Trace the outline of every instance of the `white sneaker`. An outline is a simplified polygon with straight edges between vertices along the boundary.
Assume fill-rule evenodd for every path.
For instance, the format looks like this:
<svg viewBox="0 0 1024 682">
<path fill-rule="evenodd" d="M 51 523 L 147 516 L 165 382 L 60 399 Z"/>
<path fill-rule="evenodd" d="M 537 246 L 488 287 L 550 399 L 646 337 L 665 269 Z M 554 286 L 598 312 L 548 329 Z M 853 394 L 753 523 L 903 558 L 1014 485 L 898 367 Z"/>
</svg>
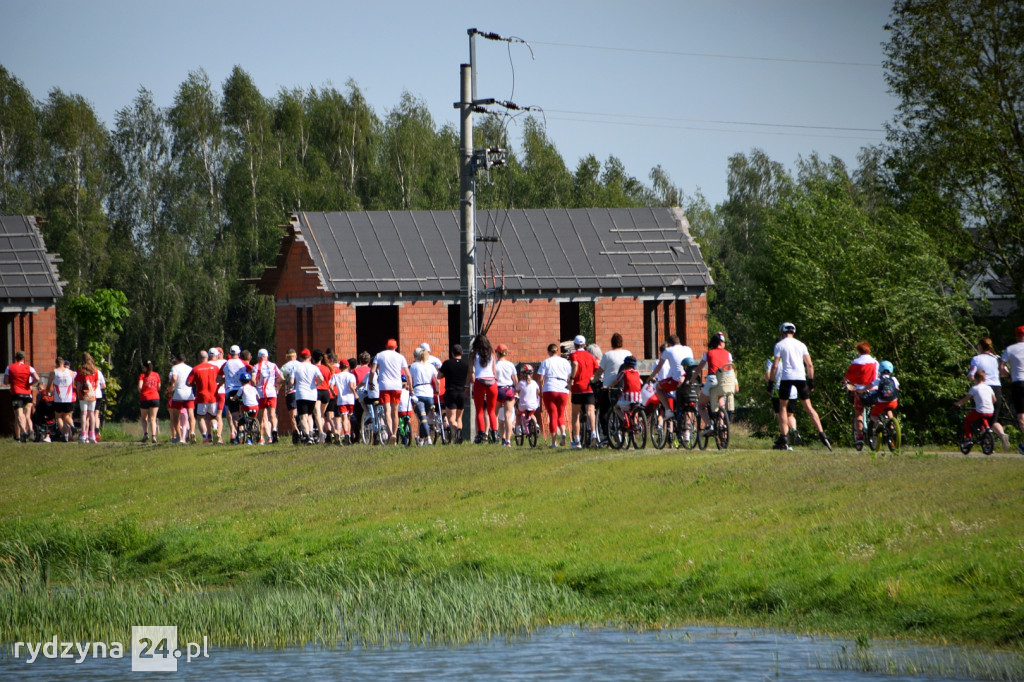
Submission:
<svg viewBox="0 0 1024 682">
<path fill-rule="evenodd" d="M 1005 432 L 1000 435 L 1002 443 L 1002 449 L 1007 451 L 1010 447 L 1010 443 L 1008 435 Z"/>
<path fill-rule="evenodd" d="M 427 437 L 423 442 L 424 445 L 428 446 L 432 445 L 432 439 L 429 437 Z"/>
</svg>

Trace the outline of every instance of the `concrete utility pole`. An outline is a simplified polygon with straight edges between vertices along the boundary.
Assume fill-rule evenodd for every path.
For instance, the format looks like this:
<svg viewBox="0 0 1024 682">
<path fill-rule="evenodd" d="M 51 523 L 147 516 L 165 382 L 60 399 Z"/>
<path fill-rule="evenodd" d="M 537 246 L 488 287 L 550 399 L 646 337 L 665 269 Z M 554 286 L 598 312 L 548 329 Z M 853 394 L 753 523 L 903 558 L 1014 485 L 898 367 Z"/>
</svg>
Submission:
<svg viewBox="0 0 1024 682">
<path fill-rule="evenodd" d="M 459 105 L 461 122 L 460 177 L 460 212 L 461 224 L 460 247 L 460 339 L 467 357 L 473 340 L 477 331 L 477 297 L 475 267 L 476 245 L 474 218 L 475 161 L 474 157 L 472 119 L 473 97 L 472 89 L 473 69 L 470 64 L 461 64 L 461 97 Z"/>
</svg>

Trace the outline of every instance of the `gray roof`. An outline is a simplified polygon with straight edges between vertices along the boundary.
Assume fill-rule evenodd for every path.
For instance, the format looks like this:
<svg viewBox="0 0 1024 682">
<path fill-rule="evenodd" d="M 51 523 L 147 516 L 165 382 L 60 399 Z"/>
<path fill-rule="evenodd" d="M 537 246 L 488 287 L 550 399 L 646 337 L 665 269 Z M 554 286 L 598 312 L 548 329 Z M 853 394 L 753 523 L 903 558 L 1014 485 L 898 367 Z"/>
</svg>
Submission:
<svg viewBox="0 0 1024 682">
<path fill-rule="evenodd" d="M 8 304 L 14 302 L 50 304 L 62 295 L 63 284 L 60 280 L 55 263 L 60 259 L 48 253 L 42 236 L 39 230 L 36 218 L 27 216 L 0 216 L 0 303 Z"/>
<path fill-rule="evenodd" d="M 514 297 L 649 295 L 673 297 L 703 293 L 713 282 L 682 211 L 677 208 L 642 208 L 634 209 L 554 209 L 477 211 L 476 234 L 498 236 L 498 241 L 477 241 L 476 270 L 480 289 L 500 285 L 503 267 L 505 294 Z M 373 212 L 301 213 L 293 216 L 286 238 L 305 245 L 316 267 L 321 291 L 341 299 L 356 300 L 366 298 L 405 299 L 423 297 L 457 299 L 459 295 L 460 218 L 458 211 L 385 211 Z M 279 272 L 271 266 L 260 280 L 261 291 L 273 293 Z"/>
</svg>

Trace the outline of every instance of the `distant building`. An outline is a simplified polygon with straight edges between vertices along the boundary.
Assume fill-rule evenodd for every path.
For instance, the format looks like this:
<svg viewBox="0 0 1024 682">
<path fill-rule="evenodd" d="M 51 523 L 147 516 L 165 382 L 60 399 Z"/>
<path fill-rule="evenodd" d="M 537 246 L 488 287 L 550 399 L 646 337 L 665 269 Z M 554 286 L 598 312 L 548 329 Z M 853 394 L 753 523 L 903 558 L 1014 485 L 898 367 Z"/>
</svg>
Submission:
<svg viewBox="0 0 1024 682">
<path fill-rule="evenodd" d="M 627 347 L 639 357 L 654 358 L 665 336 L 675 332 L 699 357 L 707 347 L 707 289 L 713 282 L 683 213 L 679 208 L 491 210 L 477 212 L 477 234 L 497 236 L 496 241 L 477 241 L 476 271 L 479 291 L 492 291 L 479 315 L 481 323 L 494 317 L 487 334 L 493 342 L 509 345 L 513 362 L 543 360 L 549 343 L 570 339 L 580 331 L 580 305 L 593 305 L 596 342 L 606 349 L 612 332 L 622 333 Z M 298 213 L 290 217 L 275 264 L 253 283 L 276 303 L 276 345 L 278 357 L 288 348 L 333 348 L 342 357 L 382 350 L 387 339 L 394 338 L 411 362 L 413 349 L 425 340 L 442 360 L 459 337 L 459 211 L 382 211 L 378 212 Z"/>
<path fill-rule="evenodd" d="M 64 283 L 60 281 L 56 265 L 60 259 L 47 252 L 39 227 L 40 220 L 34 217 L 22 216 L 0 216 L 0 365 L 4 369 L 11 363 L 17 350 L 24 350 L 27 361 L 42 374 L 50 371 L 57 353 L 56 301 L 62 296 Z M 9 391 L 5 387 L 0 393 L 0 434 L 9 435 L 13 433 L 13 423 Z"/>
</svg>

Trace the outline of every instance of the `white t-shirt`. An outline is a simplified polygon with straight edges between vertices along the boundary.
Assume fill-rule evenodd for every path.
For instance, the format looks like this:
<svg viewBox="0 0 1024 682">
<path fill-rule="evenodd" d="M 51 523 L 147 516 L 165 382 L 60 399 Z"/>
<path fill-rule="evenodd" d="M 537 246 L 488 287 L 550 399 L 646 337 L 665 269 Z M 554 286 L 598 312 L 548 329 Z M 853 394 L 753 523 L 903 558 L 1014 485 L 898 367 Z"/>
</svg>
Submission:
<svg viewBox="0 0 1024 682">
<path fill-rule="evenodd" d="M 169 380 L 173 387 L 172 399 L 176 401 L 185 401 L 194 400 L 194 395 L 193 388 L 187 383 L 187 379 L 193 368 L 185 363 L 180 363 L 172 367 L 169 376 Z"/>
<path fill-rule="evenodd" d="M 310 362 L 299 362 L 294 368 L 292 372 L 292 380 L 295 390 L 296 396 L 296 400 L 311 401 L 316 401 L 318 396 L 317 387 L 323 380 L 323 376 L 320 371 L 318 366 L 314 365 Z"/>
<path fill-rule="evenodd" d="M 208 362 L 218 368 L 218 373 L 223 367 L 227 360 L 223 358 L 219 358 L 215 360 L 209 360 Z M 217 393 L 222 394 L 226 393 L 224 385 L 219 385 Z"/>
<path fill-rule="evenodd" d="M 983 414 L 990 414 L 994 413 L 994 406 L 995 396 L 994 392 L 990 386 L 986 384 L 980 384 L 972 387 L 969 392 L 974 402 L 974 408 L 976 412 Z"/>
<path fill-rule="evenodd" d="M 55 369 L 53 379 L 51 386 L 54 396 L 54 402 L 65 404 L 73 402 L 73 388 L 75 373 L 69 369 Z"/>
<path fill-rule="evenodd" d="M 101 399 L 103 396 L 103 390 L 106 386 L 106 383 L 104 375 L 101 369 L 97 368 L 97 383 L 95 395 L 97 400 Z"/>
<path fill-rule="evenodd" d="M 241 384 L 239 377 L 246 367 L 246 363 L 239 358 L 231 358 L 226 361 L 221 370 L 224 376 L 224 385 L 227 391 L 231 392 L 237 390 Z"/>
<path fill-rule="evenodd" d="M 976 373 L 979 369 L 985 372 L 986 377 L 985 384 L 992 386 L 1000 386 L 1001 382 L 998 369 L 999 367 L 999 359 L 995 354 L 989 353 L 983 353 L 972 357 L 971 361 L 968 376 L 973 380 Z"/>
<path fill-rule="evenodd" d="M 401 393 L 399 403 L 399 413 L 412 412 L 410 392 L 406 389 L 401 389 Z"/>
<path fill-rule="evenodd" d="M 439 369 L 443 363 L 440 359 L 430 354 L 429 353 L 426 362 L 432 365 L 437 369 Z"/>
<path fill-rule="evenodd" d="M 433 380 L 437 375 L 437 368 L 428 362 L 414 362 L 409 368 L 409 373 L 412 383 L 413 394 L 418 397 L 430 398 L 434 397 Z"/>
<path fill-rule="evenodd" d="M 694 358 L 693 353 L 691 348 L 681 344 L 668 347 L 663 351 L 660 357 L 670 368 L 669 378 L 681 383 L 685 375 L 685 370 L 682 364 L 686 358 Z"/>
<path fill-rule="evenodd" d="M 377 354 L 374 361 L 377 366 L 378 373 L 379 389 L 387 391 L 396 391 L 402 389 L 401 375 L 409 366 L 404 356 L 394 350 L 388 349 Z"/>
<path fill-rule="evenodd" d="M 774 386 L 774 392 L 777 397 L 781 380 L 781 371 L 777 371 Z M 791 386 L 790 395 L 788 399 L 793 400 L 798 400 L 798 394 L 796 386 Z M 766 362 L 766 374 L 770 376 L 771 368 L 773 364 L 773 358 L 769 358 Z"/>
<path fill-rule="evenodd" d="M 779 358 L 779 366 L 776 373 L 783 380 L 801 381 L 806 379 L 806 368 L 802 359 L 810 354 L 805 344 L 792 337 L 787 337 L 777 342 L 774 348 L 774 358 Z"/>
<path fill-rule="evenodd" d="M 336 404 L 340 406 L 355 404 L 355 393 L 352 387 L 355 383 L 355 376 L 346 369 L 333 375 L 329 384 L 334 388 L 336 395 Z"/>
<path fill-rule="evenodd" d="M 536 410 L 540 408 L 539 391 L 539 386 L 532 378 L 528 380 L 526 379 L 521 380 L 517 385 L 516 389 L 519 400 L 519 405 L 518 409 L 523 412 L 531 410 Z"/>
<path fill-rule="evenodd" d="M 546 358 L 541 364 L 535 373 L 545 378 L 541 392 L 571 393 L 568 387 L 568 382 L 572 372 L 571 364 L 564 358 L 557 355 Z"/>
<path fill-rule="evenodd" d="M 1010 371 L 1010 378 L 1012 382 L 1024 381 L 1024 342 L 1018 342 L 1007 347 L 1002 356 L 1002 360 L 1007 364 Z"/>
<path fill-rule="evenodd" d="M 500 387 L 510 387 L 516 384 L 517 372 L 515 364 L 507 360 L 500 360 L 495 365 L 495 374 L 496 384 Z"/>
<path fill-rule="evenodd" d="M 605 352 L 600 361 L 598 366 L 603 370 L 602 379 L 602 383 L 605 388 L 609 387 L 617 376 L 624 359 L 632 354 L 629 350 L 619 348 Z"/>
<path fill-rule="evenodd" d="M 481 365 L 479 355 L 474 355 L 474 380 L 489 379 L 495 379 L 495 357 L 493 352 L 486 365 Z"/>
<path fill-rule="evenodd" d="M 256 387 L 262 398 L 272 398 L 277 397 L 277 385 L 279 380 L 283 378 L 283 374 L 276 364 L 268 360 L 263 360 L 258 362 L 253 372 L 257 379 Z"/>
<path fill-rule="evenodd" d="M 250 383 L 241 386 L 242 400 L 242 404 L 247 408 L 253 409 L 258 408 L 260 396 L 257 388 Z"/>
<path fill-rule="evenodd" d="M 286 363 L 281 368 L 281 373 L 287 387 L 286 389 L 286 393 L 290 393 L 294 392 L 294 388 L 290 385 L 290 379 L 296 365 L 301 363 L 296 359 L 292 359 Z"/>
</svg>

